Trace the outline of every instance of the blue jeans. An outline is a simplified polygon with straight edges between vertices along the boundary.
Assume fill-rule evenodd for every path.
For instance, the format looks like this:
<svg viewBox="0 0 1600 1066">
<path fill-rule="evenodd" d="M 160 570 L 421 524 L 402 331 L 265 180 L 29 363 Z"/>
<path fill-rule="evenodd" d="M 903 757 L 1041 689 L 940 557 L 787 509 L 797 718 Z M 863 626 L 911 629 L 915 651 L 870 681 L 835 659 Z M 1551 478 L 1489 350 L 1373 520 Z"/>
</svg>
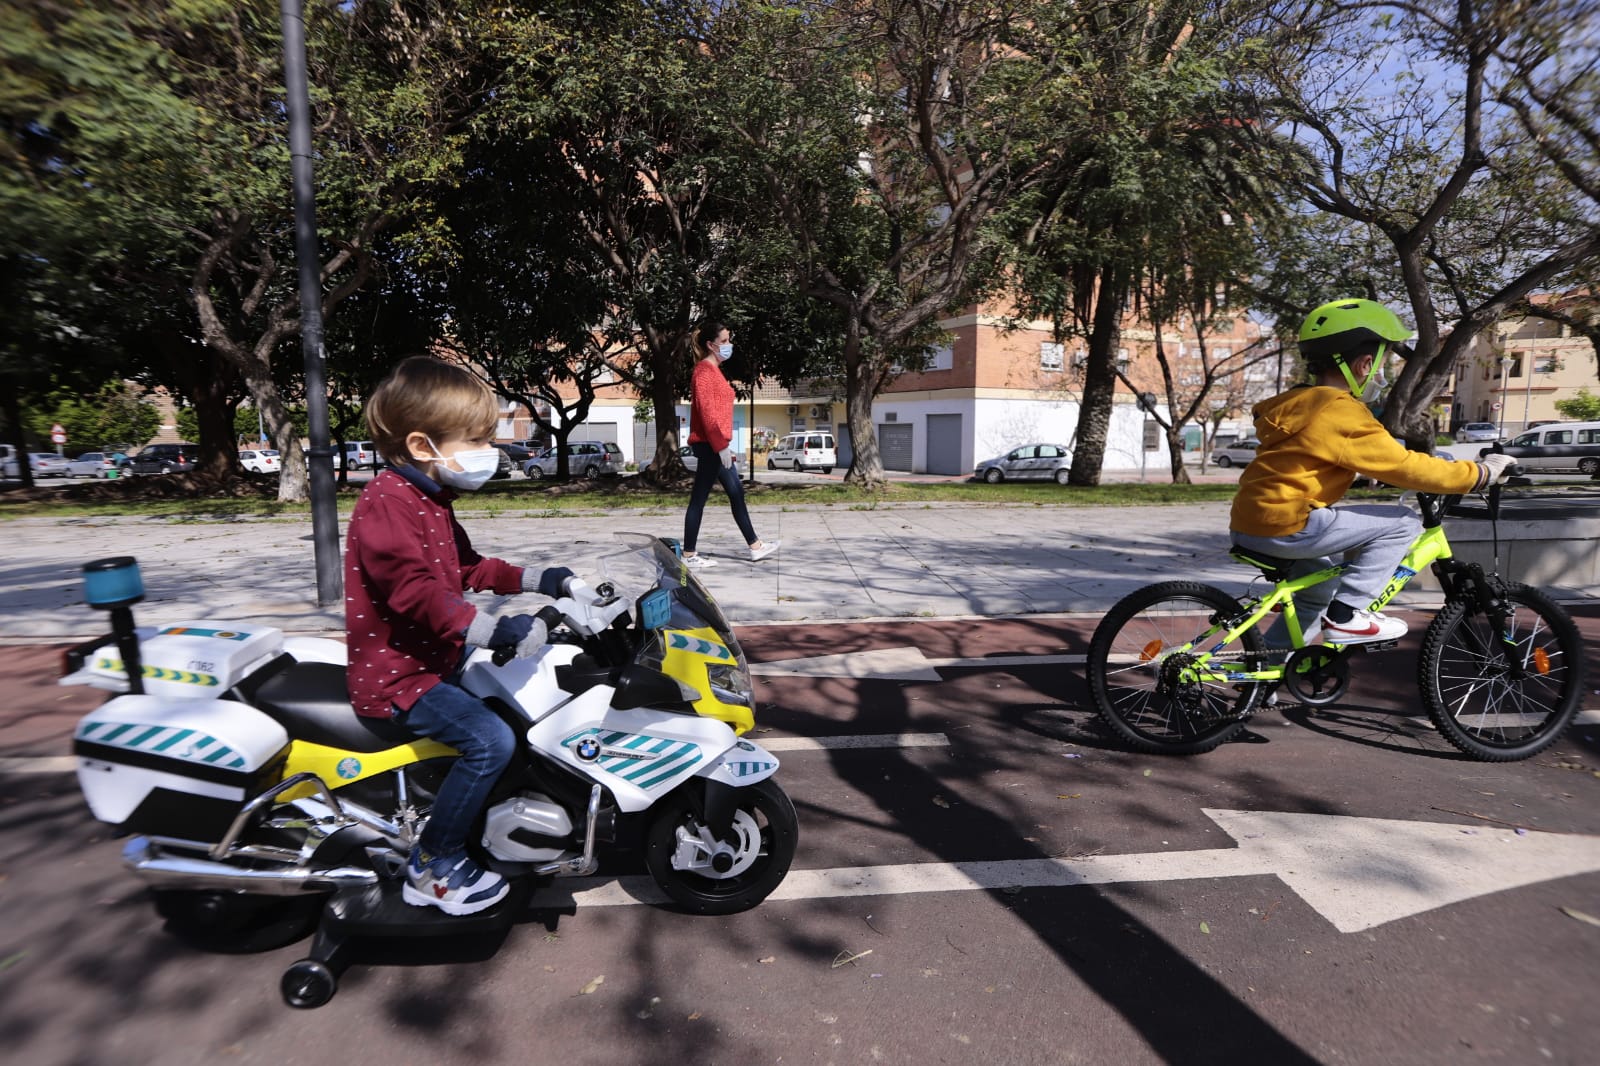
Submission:
<svg viewBox="0 0 1600 1066">
<path fill-rule="evenodd" d="M 517 741 L 510 727 L 479 699 L 446 680 L 425 693 L 399 721 L 413 732 L 455 747 L 460 754 L 439 789 L 419 842 L 423 852 L 435 858 L 452 857 L 465 851 L 467 834 L 512 755 Z"/>
<path fill-rule="evenodd" d="M 1232 532 L 1232 542 L 1240 547 L 1296 561 L 1290 573 L 1296 578 L 1336 564 L 1341 555 L 1347 566 L 1339 578 L 1310 587 L 1294 597 L 1295 611 L 1303 631 L 1308 631 L 1337 595 L 1342 602 L 1366 610 L 1385 589 L 1422 527 L 1416 515 L 1405 507 L 1367 505 L 1336 508 L 1315 508 L 1309 514 L 1305 528 L 1297 533 L 1273 538 Z M 1287 647 L 1290 643 L 1285 619 L 1280 615 L 1264 636 L 1268 647 Z"/>
<path fill-rule="evenodd" d="M 720 482 L 729 499 L 733 516 L 747 544 L 755 544 L 759 539 L 753 528 L 745 502 L 742 484 L 736 467 L 728 467 L 724 465 L 719 454 L 705 442 L 697 442 L 690 445 L 697 462 L 694 483 L 685 520 L 685 532 L 682 547 L 685 552 L 695 552 L 704 507 L 714 484 Z"/>
</svg>

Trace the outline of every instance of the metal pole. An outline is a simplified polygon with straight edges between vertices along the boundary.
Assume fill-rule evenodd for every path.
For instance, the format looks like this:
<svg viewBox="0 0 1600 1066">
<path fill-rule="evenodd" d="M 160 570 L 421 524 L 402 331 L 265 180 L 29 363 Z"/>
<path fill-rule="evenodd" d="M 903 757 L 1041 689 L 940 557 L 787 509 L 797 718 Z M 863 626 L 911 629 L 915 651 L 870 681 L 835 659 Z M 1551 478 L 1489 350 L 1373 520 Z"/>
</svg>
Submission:
<svg viewBox="0 0 1600 1066">
<path fill-rule="evenodd" d="M 749 480 L 751 484 L 756 482 L 756 466 L 754 453 L 755 445 L 755 427 L 754 422 L 755 400 L 756 391 L 759 385 L 759 372 L 752 359 L 752 374 L 751 389 L 748 406 L 748 424 L 747 428 L 749 435 L 748 451 L 750 475 Z"/>
<path fill-rule="evenodd" d="M 316 227 L 310 113 L 303 10 L 301 0 L 282 0 L 280 9 L 284 52 L 295 221 L 295 253 L 298 265 L 302 343 L 310 439 L 308 452 L 314 552 L 319 606 L 333 606 L 343 599 L 333 467 L 329 431 L 321 301 L 320 258 Z"/>
</svg>

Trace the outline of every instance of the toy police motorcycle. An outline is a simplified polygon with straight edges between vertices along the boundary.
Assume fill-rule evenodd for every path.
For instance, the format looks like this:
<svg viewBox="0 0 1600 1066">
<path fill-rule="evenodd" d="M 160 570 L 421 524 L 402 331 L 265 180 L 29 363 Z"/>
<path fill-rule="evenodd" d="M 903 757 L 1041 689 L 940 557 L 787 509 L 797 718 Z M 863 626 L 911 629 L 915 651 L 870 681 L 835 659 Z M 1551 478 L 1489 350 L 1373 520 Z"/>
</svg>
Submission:
<svg viewBox="0 0 1600 1066">
<path fill-rule="evenodd" d="M 312 952 L 284 973 L 281 992 L 290 1006 L 315 1007 L 332 998 L 351 938 L 502 931 L 510 926 L 537 883 L 596 871 L 599 845 L 623 841 L 641 846 L 649 873 L 673 902 L 693 914 L 730 914 L 760 904 L 787 875 L 799 833 L 793 804 L 774 779 L 779 760 L 741 735 L 754 725 L 749 665 L 727 619 L 669 542 L 640 534 L 618 534 L 624 550 L 598 561 L 604 581 L 571 580 L 555 605 L 565 621 L 538 655 L 518 660 L 477 648 L 467 662 L 460 684 L 500 713 L 523 741 L 491 796 L 477 836 L 486 863 L 514 883 L 506 900 L 474 916 L 453 917 L 400 900 L 404 861 L 456 752 L 390 721 L 357 716 L 346 697 L 344 644 L 257 625 L 207 621 L 136 630 L 129 607 L 144 594 L 137 566 L 130 556 L 97 561 L 84 567 L 86 599 L 111 613 L 114 632 L 68 651 L 66 684 L 89 684 L 121 693 L 83 718 L 74 731 L 79 783 L 94 816 L 133 836 L 122 850 L 126 866 L 151 886 L 158 909 L 175 933 L 245 951 L 288 942 L 317 924 Z"/>
</svg>

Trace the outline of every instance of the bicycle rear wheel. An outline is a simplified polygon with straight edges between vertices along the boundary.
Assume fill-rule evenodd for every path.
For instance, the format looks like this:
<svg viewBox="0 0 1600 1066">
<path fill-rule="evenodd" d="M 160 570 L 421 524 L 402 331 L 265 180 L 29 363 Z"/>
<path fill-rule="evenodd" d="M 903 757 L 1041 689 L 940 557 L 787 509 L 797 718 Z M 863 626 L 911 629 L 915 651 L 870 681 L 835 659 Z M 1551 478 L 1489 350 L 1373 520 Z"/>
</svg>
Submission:
<svg viewBox="0 0 1600 1066">
<path fill-rule="evenodd" d="M 1419 667 L 1419 683 L 1428 713 L 1439 732 L 1461 752 L 1483 761 L 1510 761 L 1528 758 L 1555 742 L 1575 718 L 1582 694 L 1582 645 L 1575 624 L 1562 608 L 1537 588 L 1508 583 L 1502 592 L 1512 612 L 1507 621 L 1504 642 L 1497 637 L 1493 621 L 1473 601 L 1462 599 L 1447 603 L 1425 633 Z"/>
<path fill-rule="evenodd" d="M 1136 591 L 1117 603 L 1096 629 L 1085 665 L 1098 716 L 1127 743 L 1143 752 L 1192 755 L 1210 751 L 1239 732 L 1263 691 L 1263 684 L 1224 680 L 1218 674 L 1261 669 L 1264 660 L 1261 634 L 1253 628 L 1242 634 L 1236 644 L 1212 655 L 1204 666 L 1194 670 L 1191 649 L 1211 651 L 1219 640 L 1223 626 L 1209 619 L 1227 620 L 1240 614 L 1239 602 L 1218 588 L 1194 582 L 1164 582 Z"/>
</svg>

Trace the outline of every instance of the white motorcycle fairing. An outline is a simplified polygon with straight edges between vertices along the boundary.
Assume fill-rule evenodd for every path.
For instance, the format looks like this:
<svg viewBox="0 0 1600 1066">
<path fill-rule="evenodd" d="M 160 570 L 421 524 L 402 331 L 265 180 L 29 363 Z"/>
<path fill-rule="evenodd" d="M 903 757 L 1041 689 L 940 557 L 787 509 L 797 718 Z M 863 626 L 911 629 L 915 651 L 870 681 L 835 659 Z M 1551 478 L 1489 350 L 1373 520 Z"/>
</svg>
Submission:
<svg viewBox="0 0 1600 1066">
<path fill-rule="evenodd" d="M 777 771 L 777 758 L 749 742 L 739 740 L 727 724 L 715 719 L 646 708 L 619 710 L 609 707 L 615 689 L 600 684 L 549 713 L 528 730 L 529 745 L 608 788 L 622 813 L 643 811 L 691 776 L 708 776 L 738 786 L 753 784 Z"/>
</svg>

